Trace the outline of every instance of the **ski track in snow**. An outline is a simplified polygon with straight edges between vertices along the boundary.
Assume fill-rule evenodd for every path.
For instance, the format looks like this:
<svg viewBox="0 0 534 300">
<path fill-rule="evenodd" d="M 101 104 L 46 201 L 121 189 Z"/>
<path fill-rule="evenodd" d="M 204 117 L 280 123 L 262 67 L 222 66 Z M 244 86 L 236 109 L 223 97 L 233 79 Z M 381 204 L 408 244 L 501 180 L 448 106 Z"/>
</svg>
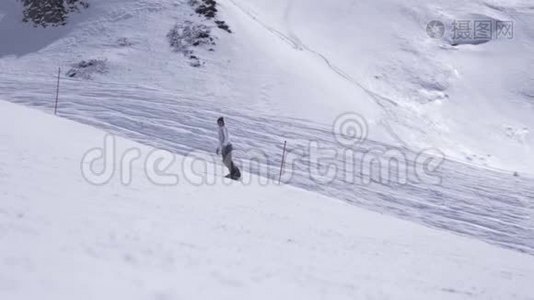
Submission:
<svg viewBox="0 0 534 300">
<path fill-rule="evenodd" d="M 385 113 L 385 117 L 381 121 L 382 124 L 393 138 L 403 146 L 407 147 L 407 143 L 402 140 L 394 131 L 388 121 L 388 117 L 394 116 L 394 114 L 391 110 L 390 106 L 394 107 L 398 105 L 394 100 L 378 94 L 366 87 L 351 76 L 341 68 L 331 62 L 331 60 L 323 54 L 311 48 L 307 45 L 303 43 L 299 37 L 291 31 L 290 27 L 288 25 L 289 33 L 285 34 L 279 30 L 272 27 L 261 21 L 255 13 L 243 7 L 233 0 L 226 0 L 236 8 L 266 30 L 285 42 L 293 48 L 297 50 L 306 51 L 316 56 L 325 63 L 330 70 L 346 81 L 365 92 Z M 286 22 L 288 22 L 288 18 L 289 8 L 292 3 L 290 0 L 285 14 Z"/>
<path fill-rule="evenodd" d="M 109 132 L 155 147 L 186 155 L 192 151 L 205 151 L 212 154 L 216 146 L 216 118 L 222 114 L 229 116 L 230 130 L 238 158 L 243 151 L 260 150 L 270 155 L 267 165 L 269 178 L 277 179 L 283 140 L 288 140 L 290 156 L 307 147 L 307 141 L 318 141 L 322 147 L 343 150 L 336 141 L 330 126 L 315 124 L 301 119 L 283 119 L 279 117 L 259 114 L 246 108 L 235 109 L 209 98 L 183 97 L 175 93 L 142 86 L 64 79 L 62 85 L 59 109 L 60 116 L 104 129 Z M 292 176 L 285 183 L 346 201 L 362 207 L 461 234 L 534 255 L 534 234 L 533 179 L 479 168 L 448 160 L 438 169 L 443 182 L 438 185 L 411 182 L 403 185 L 391 185 L 374 182 L 368 185 L 346 183 L 342 157 L 328 162 L 337 164 L 339 173 L 333 183 L 320 184 L 309 175 L 309 159 L 292 160 L 293 167 Z M 0 79 L 0 97 L 5 100 L 36 107 L 49 112 L 53 111 L 55 86 L 53 77 L 10 74 Z M 392 149 L 387 145 L 369 140 L 359 146 L 358 152 L 377 151 Z M 414 158 L 416 153 L 408 153 L 409 160 Z M 255 174 L 259 170 L 249 170 Z M 355 177 L 363 176 L 356 172 Z"/>
</svg>

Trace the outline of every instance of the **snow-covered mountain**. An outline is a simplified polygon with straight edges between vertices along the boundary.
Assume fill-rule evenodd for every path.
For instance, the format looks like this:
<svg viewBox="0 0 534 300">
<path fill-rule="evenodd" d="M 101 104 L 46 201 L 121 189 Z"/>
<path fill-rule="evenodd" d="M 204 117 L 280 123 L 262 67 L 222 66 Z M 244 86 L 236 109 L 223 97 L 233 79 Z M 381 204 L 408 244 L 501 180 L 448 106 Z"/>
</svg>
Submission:
<svg viewBox="0 0 534 300">
<path fill-rule="evenodd" d="M 531 173 L 534 166 L 533 97 L 531 68 L 534 62 L 531 56 L 534 38 L 533 12 L 530 1 L 413 1 L 388 0 L 372 1 L 263 1 L 219 0 L 215 18 L 208 20 L 194 11 L 203 1 L 158 1 L 92 0 L 88 9 L 70 13 L 66 27 L 42 29 L 22 22 L 22 2 L 15 0 L 4 0 L 0 6 L 3 16 L 0 31 L 0 64 L 4 77 L 20 76 L 30 82 L 54 75 L 57 66 L 63 66 L 65 75 L 73 65 L 99 58 L 106 61 L 105 75 L 96 75 L 94 79 L 111 84 L 141 85 L 165 90 L 176 95 L 176 99 L 191 98 L 219 103 L 218 109 L 245 107 L 267 116 L 291 116 L 329 125 L 341 112 L 354 111 L 364 116 L 370 125 L 372 139 L 417 150 L 433 147 L 445 152 L 448 157 L 462 162 L 494 168 Z M 442 39 L 431 39 L 427 33 L 427 23 L 437 19 L 448 26 L 458 20 L 483 20 L 513 22 L 513 36 L 502 36 L 481 44 L 467 42 L 451 47 L 450 32 Z M 183 26 L 186 21 L 210 27 L 216 46 L 196 47 L 191 55 L 176 54 L 169 45 L 167 35 L 174 25 Z M 226 22 L 232 34 L 217 27 L 215 21 Z M 3 92 L 4 96 L 16 100 L 17 94 Z M 201 68 L 190 67 L 191 63 L 202 64 Z M 42 91 L 48 97 L 53 91 Z"/>
<path fill-rule="evenodd" d="M 530 0 L 478 0 L 468 1 L 388 0 L 366 1 L 334 0 L 101 0 L 63 1 L 1 0 L 0 5 L 0 100 L 34 107 L 49 113 L 54 111 L 59 66 L 61 70 L 58 115 L 145 145 L 124 141 L 125 146 L 167 150 L 181 158 L 193 152 L 210 158 L 217 144 L 215 119 L 225 115 L 244 175 L 254 179 L 278 183 L 283 143 L 287 140 L 288 152 L 282 182 L 293 187 L 253 184 L 249 190 L 239 185 L 206 187 L 207 191 L 186 184 L 179 193 L 145 183 L 128 187 L 113 183 L 97 188 L 86 183 L 79 171 L 83 152 L 101 145 L 103 132 L 1 102 L 0 167 L 0 224 L 9 247 L 0 249 L 0 261 L 10 269 L 0 268 L 0 299 L 4 289 L 11 300 L 25 282 L 35 283 L 35 291 L 43 291 L 49 284 L 61 287 L 49 296 L 68 296 L 61 281 L 42 281 L 49 269 L 64 276 L 70 265 L 51 267 L 60 252 L 84 267 L 89 276 L 71 277 L 77 291 L 99 272 L 117 272 L 125 289 L 139 285 L 140 298 L 170 298 L 189 295 L 163 289 L 171 285 L 177 270 L 147 270 L 152 263 L 163 265 L 192 244 L 191 255 L 170 266 L 181 268 L 185 263 L 196 276 L 185 284 L 192 289 L 202 286 L 201 278 L 210 273 L 209 287 L 230 286 L 255 296 L 273 287 L 287 287 L 288 293 L 320 295 L 331 299 L 358 295 L 364 298 L 402 297 L 527 299 L 533 293 L 529 284 L 534 242 L 534 93 L 533 87 L 534 10 Z M 294 239 L 285 229 L 309 228 L 295 233 L 311 246 L 291 250 L 284 244 L 246 249 L 246 240 L 269 224 L 280 222 L 276 230 L 258 233 L 265 240 L 281 237 L 290 244 Z M 243 264 L 223 256 L 196 266 L 204 248 L 210 257 L 214 250 L 208 240 L 220 237 L 209 229 L 234 227 L 219 239 L 237 240 L 241 248 L 220 242 L 227 254 L 247 250 Z M 166 241 L 167 236 L 154 233 L 164 227 L 196 226 L 198 237 Z M 85 216 L 69 199 L 97 192 L 100 198 L 81 198 L 83 210 L 87 209 L 87 222 L 81 225 L 72 216 Z M 134 226 L 146 209 L 157 229 L 139 232 Z M 391 264 L 409 273 L 404 281 L 385 275 Z M 270 266 L 254 264 L 252 251 L 261 248 Z M 429 228 L 358 210 L 362 208 L 425 225 Z M 49 248 L 27 247 L 42 233 L 39 243 L 52 237 Z M 330 159 L 315 162 L 311 153 L 316 146 Z M 104 277 L 86 290 L 103 289 L 111 282 Z M 337 223 L 342 210 L 346 219 L 365 220 L 360 223 Z M 389 228 L 385 235 L 369 240 L 377 228 Z M 192 235 L 192 230 L 168 232 L 170 236 Z M 273 255 L 287 250 L 292 254 L 279 261 Z M 352 247 L 353 238 L 373 248 Z M 184 220 L 172 221 L 177 205 Z M 364 266 L 348 263 L 351 258 L 371 263 Z M 65 4 L 50 14 L 49 3 Z M 91 231 L 86 224 L 107 228 L 101 232 Z M 244 280 L 253 281 L 251 289 L 241 289 Z M 174 195 L 185 199 L 183 204 L 172 204 Z M 351 281 L 374 287 L 359 290 Z M 342 255 L 335 262 L 335 270 L 328 266 L 330 259 Z M 400 243 L 391 250 L 403 258 L 381 250 Z M 332 248 L 317 242 L 331 238 Z M 332 210 L 332 214 L 315 220 L 318 214 Z M 313 214 L 300 212 L 313 204 Z M 213 195 L 220 195 L 223 203 L 213 202 Z M 243 219 L 232 220 L 238 212 L 244 212 Z M 131 245 L 140 252 L 124 253 Z M 340 205 L 333 198 L 358 206 Z M 68 185 L 67 197 L 58 190 Z M 298 275 L 281 276 L 285 269 Z M 428 266 L 436 267 L 429 272 L 419 272 Z M 229 275 L 220 268 L 237 270 Z M 20 299 L 33 296 L 21 291 Z M 253 229 L 243 229 L 252 219 Z M 478 279 L 466 286 L 467 278 Z M 309 251 L 319 248 L 320 256 Z M 117 200 L 108 208 L 104 203 Z M 134 224 L 132 231 L 122 228 Z"/>
<path fill-rule="evenodd" d="M 248 159 L 247 154 L 262 152 L 261 170 L 247 170 L 266 177 L 277 177 L 283 141 L 287 139 L 292 173 L 284 182 L 373 209 L 533 253 L 534 243 L 531 218 L 533 192 L 532 167 L 534 158 L 530 130 L 533 126 L 529 68 L 533 37 L 531 9 L 527 1 L 500 2 L 476 1 L 468 2 L 388 1 L 242 1 L 238 0 L 204 1 L 95 0 L 66 16 L 67 26 L 40 26 L 24 21 L 24 8 L 21 1 L 7 0 L 0 4 L 2 15 L 0 30 L 0 98 L 52 111 L 56 94 L 57 66 L 62 68 L 59 115 L 98 127 L 152 146 L 183 154 L 193 150 L 212 152 L 216 145 L 214 120 L 221 115 L 228 116 L 239 158 Z M 355 148 L 359 155 L 377 155 L 383 162 L 380 172 L 368 170 L 365 156 L 354 168 L 346 168 L 345 149 L 332 132 L 332 124 L 347 112 L 357 112 L 363 119 L 354 120 L 369 137 Z M 504 36 L 485 43 L 451 40 L 451 28 L 446 27 L 456 19 L 467 20 L 513 21 L 513 37 Z M 393 173 L 401 173 L 417 165 L 418 150 L 432 148 L 424 153 L 448 158 L 443 165 L 431 167 L 442 180 L 438 185 L 421 184 L 417 174 L 395 174 L 399 177 L 412 177 L 408 184 L 393 185 L 388 181 Z M 323 179 L 311 163 L 309 149 L 312 142 L 336 150 L 337 156 L 329 160 L 337 166 L 336 177 Z M 446 28 L 442 39 L 433 39 L 427 31 L 428 20 L 441 20 Z M 406 166 L 396 172 L 388 158 L 392 154 Z"/>
</svg>

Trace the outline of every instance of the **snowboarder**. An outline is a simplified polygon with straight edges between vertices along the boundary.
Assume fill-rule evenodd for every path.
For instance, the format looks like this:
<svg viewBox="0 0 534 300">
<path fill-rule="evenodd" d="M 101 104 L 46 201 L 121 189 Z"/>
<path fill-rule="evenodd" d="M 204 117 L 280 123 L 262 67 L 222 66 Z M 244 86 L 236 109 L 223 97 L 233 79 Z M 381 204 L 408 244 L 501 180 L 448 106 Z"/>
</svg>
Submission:
<svg viewBox="0 0 534 300">
<path fill-rule="evenodd" d="M 232 159 L 232 155 L 233 147 L 231 143 L 227 128 L 225 126 L 225 122 L 223 117 L 220 117 L 217 121 L 218 126 L 219 126 L 218 130 L 219 146 L 216 151 L 217 155 L 222 154 L 223 163 L 228 169 L 230 173 L 226 177 L 231 179 L 236 180 L 240 179 L 241 175 L 239 168 L 233 163 Z"/>
</svg>

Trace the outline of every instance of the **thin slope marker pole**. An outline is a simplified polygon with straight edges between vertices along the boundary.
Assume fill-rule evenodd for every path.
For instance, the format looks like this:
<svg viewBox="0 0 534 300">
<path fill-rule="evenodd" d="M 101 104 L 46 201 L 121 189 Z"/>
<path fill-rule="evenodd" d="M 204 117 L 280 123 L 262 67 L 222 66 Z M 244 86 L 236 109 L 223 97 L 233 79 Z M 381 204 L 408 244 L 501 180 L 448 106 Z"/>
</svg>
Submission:
<svg viewBox="0 0 534 300">
<path fill-rule="evenodd" d="M 281 177 L 283 172 L 283 168 L 285 163 L 285 157 L 286 151 L 287 141 L 284 141 L 284 143 L 282 159 L 280 170 L 279 179 L 279 185 L 281 182 Z"/>
<path fill-rule="evenodd" d="M 54 110 L 54 114 L 57 115 L 58 102 L 59 98 L 60 80 L 61 69 L 62 68 L 58 67 L 57 88 L 56 93 L 56 97 Z"/>
</svg>

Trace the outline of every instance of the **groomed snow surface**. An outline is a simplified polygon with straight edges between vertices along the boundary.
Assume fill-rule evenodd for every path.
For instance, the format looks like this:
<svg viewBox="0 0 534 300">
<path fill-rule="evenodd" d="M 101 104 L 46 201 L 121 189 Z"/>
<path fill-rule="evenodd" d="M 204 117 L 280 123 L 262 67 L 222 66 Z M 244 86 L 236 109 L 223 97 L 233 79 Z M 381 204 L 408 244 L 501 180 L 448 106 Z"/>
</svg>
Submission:
<svg viewBox="0 0 534 300">
<path fill-rule="evenodd" d="M 130 185 L 121 185 L 119 171 L 108 184 L 97 186 L 85 181 L 82 175 L 82 159 L 89 150 L 103 147 L 106 132 L 7 102 L 0 102 L 0 199 L 0 299 L 347 299 L 534 299 L 534 257 L 440 230 L 436 230 L 362 209 L 340 201 L 290 187 L 252 183 L 248 185 L 226 181 L 208 185 L 198 185 L 182 179 L 179 184 L 165 187 L 151 183 L 146 175 L 144 161 L 155 149 L 116 137 L 116 154 L 121 155 L 128 149 L 138 149 L 143 157 L 132 164 L 132 181 Z M 184 158 L 177 156 L 170 172 L 186 176 L 190 170 L 178 168 Z"/>
</svg>

